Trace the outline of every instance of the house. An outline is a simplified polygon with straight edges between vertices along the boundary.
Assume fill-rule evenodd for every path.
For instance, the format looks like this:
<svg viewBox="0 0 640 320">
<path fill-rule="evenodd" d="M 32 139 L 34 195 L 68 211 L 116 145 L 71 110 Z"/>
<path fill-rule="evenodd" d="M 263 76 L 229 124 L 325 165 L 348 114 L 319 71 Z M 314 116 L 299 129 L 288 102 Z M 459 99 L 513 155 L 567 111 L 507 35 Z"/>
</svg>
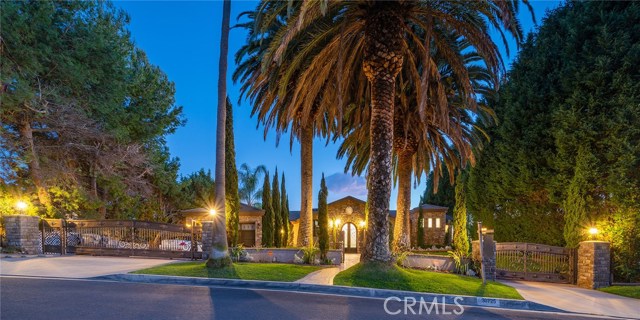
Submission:
<svg viewBox="0 0 640 320">
<path fill-rule="evenodd" d="M 344 246 L 345 252 L 360 253 L 364 245 L 364 240 L 366 235 L 365 208 L 366 202 L 357 198 L 351 196 L 347 196 L 327 204 L 328 211 L 330 247 L 337 247 L 341 242 Z M 443 207 L 427 204 L 421 206 L 423 211 L 425 244 L 430 245 L 445 245 L 446 236 L 446 232 L 449 232 L 448 221 L 446 215 L 447 207 Z M 417 226 L 420 208 L 415 208 L 410 211 L 410 217 L 412 246 L 417 246 Z M 297 242 L 299 231 L 299 225 L 300 211 L 290 211 L 290 220 L 293 226 L 293 239 Z M 314 238 L 317 238 L 318 230 L 317 209 L 313 209 L 314 231 Z M 389 211 L 390 223 L 390 231 L 393 232 L 393 226 L 396 214 L 395 210 Z"/>
<path fill-rule="evenodd" d="M 241 203 L 239 214 L 239 226 L 238 243 L 243 245 L 246 247 L 260 247 L 262 240 L 262 217 L 264 214 L 264 210 Z M 212 220 L 212 216 L 209 213 L 209 209 L 201 208 L 196 208 L 194 209 L 182 210 L 180 213 L 184 219 L 184 223 L 191 225 L 195 222 L 208 221 Z"/>
</svg>

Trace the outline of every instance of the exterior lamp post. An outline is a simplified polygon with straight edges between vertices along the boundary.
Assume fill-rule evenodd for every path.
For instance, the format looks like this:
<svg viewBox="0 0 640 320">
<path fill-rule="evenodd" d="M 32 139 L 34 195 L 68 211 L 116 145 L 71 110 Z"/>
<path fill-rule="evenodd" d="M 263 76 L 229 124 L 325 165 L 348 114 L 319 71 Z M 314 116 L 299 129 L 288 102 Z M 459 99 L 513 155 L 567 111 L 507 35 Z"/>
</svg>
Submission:
<svg viewBox="0 0 640 320">
<path fill-rule="evenodd" d="M 591 236 L 592 240 L 596 240 L 596 237 L 599 232 L 599 230 L 597 228 L 593 227 L 591 227 L 588 231 Z"/>
</svg>

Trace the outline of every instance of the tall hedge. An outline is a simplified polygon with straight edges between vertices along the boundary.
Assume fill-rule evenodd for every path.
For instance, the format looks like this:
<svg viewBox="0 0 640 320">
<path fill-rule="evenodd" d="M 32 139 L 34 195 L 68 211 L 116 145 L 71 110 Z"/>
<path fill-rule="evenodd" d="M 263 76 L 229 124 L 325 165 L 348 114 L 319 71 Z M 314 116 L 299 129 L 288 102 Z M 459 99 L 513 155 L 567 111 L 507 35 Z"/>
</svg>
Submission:
<svg viewBox="0 0 640 320">
<path fill-rule="evenodd" d="M 580 241 L 588 238 L 587 229 L 594 226 L 602 230 L 598 237 L 612 242 L 614 279 L 640 281 L 640 196 L 640 88 L 640 2 L 571 1 L 548 13 L 537 32 L 528 37 L 502 86 L 497 100 L 490 102 L 500 121 L 498 127 L 488 130 L 492 142 L 483 152 L 469 178 L 468 196 L 470 211 L 490 227 L 494 227 L 497 241 L 523 241 L 575 247 Z"/>
<path fill-rule="evenodd" d="M 239 218 L 240 202 L 238 190 L 238 173 L 236 168 L 234 135 L 233 130 L 233 109 L 228 97 L 227 96 L 226 105 L 226 119 L 225 128 L 226 132 L 225 147 L 225 190 L 226 219 L 227 237 L 231 246 L 236 246 L 238 239 Z"/>
<path fill-rule="evenodd" d="M 282 245 L 283 233 L 281 207 L 280 188 L 277 167 L 275 173 L 273 177 L 272 188 L 271 187 L 272 192 L 271 199 L 273 213 L 274 223 L 274 247 L 281 247 Z"/>
<path fill-rule="evenodd" d="M 283 231 L 282 246 L 285 247 L 289 245 L 289 227 L 290 221 L 289 217 L 288 200 L 288 196 L 286 191 L 285 182 L 285 176 L 283 171 L 282 175 L 281 186 L 280 199 L 281 203 L 280 206 L 282 226 Z"/>
<path fill-rule="evenodd" d="M 327 203 L 328 191 L 325 180 L 324 175 L 322 173 L 321 185 L 320 190 L 318 194 L 318 218 L 319 230 L 318 239 L 319 247 L 321 254 L 321 260 L 327 260 L 327 252 L 329 248 L 328 216 L 328 207 Z"/>
<path fill-rule="evenodd" d="M 275 222 L 272 208 L 269 173 L 266 173 L 264 179 L 263 187 L 262 192 L 262 209 L 264 210 L 264 214 L 262 220 L 262 246 L 267 247 L 274 247 L 274 234 Z"/>
</svg>

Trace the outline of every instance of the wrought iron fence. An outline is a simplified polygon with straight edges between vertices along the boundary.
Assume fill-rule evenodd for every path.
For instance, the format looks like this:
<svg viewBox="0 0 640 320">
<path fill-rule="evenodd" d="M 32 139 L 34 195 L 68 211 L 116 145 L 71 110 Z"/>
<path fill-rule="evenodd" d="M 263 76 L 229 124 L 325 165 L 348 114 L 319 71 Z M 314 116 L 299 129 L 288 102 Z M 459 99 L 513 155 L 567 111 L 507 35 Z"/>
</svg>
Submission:
<svg viewBox="0 0 640 320">
<path fill-rule="evenodd" d="M 176 258 L 189 258 L 196 259 L 202 256 L 201 227 L 189 227 L 173 224 L 131 220 L 77 220 L 43 219 L 41 225 L 43 249 L 43 253 L 57 253 L 64 254 L 69 253 L 99 255 L 132 256 L 146 256 Z"/>
<path fill-rule="evenodd" d="M 574 283 L 575 265 L 575 250 L 567 248 L 539 244 L 525 243 L 496 243 L 496 261 L 497 277 L 507 279 L 513 279 L 551 282 L 570 283 Z"/>
</svg>

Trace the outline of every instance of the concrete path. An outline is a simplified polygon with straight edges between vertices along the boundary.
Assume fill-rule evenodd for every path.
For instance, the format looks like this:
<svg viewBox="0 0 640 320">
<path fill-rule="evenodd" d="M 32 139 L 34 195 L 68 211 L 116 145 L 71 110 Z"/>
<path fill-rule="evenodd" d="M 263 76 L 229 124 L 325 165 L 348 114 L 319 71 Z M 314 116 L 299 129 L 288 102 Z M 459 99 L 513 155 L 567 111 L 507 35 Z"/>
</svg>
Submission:
<svg viewBox="0 0 640 320">
<path fill-rule="evenodd" d="M 635 319 L 640 319 L 640 300 L 611 294 L 595 290 L 584 289 L 573 285 L 561 284 L 555 284 L 539 282 L 515 281 L 500 281 L 515 288 L 526 300 L 557 308 L 565 311 L 590 314 L 614 316 Z"/>
<path fill-rule="evenodd" d="M 2 255 L 0 259 L 0 275 L 14 275 L 48 277 L 87 278 L 129 272 L 141 269 L 178 261 L 180 260 L 155 259 L 145 258 L 111 257 L 77 256 L 47 256 L 43 257 L 29 256 L 25 257 Z"/>
<path fill-rule="evenodd" d="M 336 275 L 341 271 L 345 270 L 356 264 L 360 261 L 360 254 L 345 254 L 345 260 L 340 266 L 336 267 L 332 267 L 324 268 L 320 270 L 313 272 L 294 282 L 310 284 L 333 285 L 333 280 Z"/>
</svg>

